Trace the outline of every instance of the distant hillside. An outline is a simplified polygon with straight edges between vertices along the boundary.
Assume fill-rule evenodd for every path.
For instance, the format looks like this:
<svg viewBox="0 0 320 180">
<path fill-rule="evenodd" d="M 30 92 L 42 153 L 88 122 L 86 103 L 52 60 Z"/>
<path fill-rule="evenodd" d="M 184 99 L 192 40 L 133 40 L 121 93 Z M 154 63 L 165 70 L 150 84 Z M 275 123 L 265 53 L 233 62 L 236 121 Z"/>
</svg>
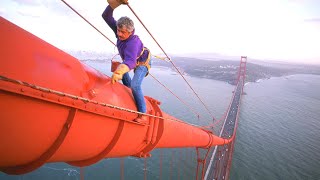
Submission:
<svg viewBox="0 0 320 180">
<path fill-rule="evenodd" d="M 181 57 L 171 57 L 175 65 L 185 74 L 192 76 L 217 80 L 224 81 L 234 85 L 237 76 L 240 60 L 235 59 L 240 59 L 232 56 L 227 57 L 216 55 L 212 58 L 208 58 L 208 55 L 201 57 L 200 55 L 199 58 Z M 312 65 L 302 65 L 279 62 L 280 63 L 264 61 L 249 58 L 247 64 L 247 74 L 246 81 L 251 82 L 255 82 L 260 79 L 266 79 L 272 77 L 276 77 L 289 75 L 296 74 L 311 74 L 320 75 L 320 66 Z M 70 54 L 74 56 L 83 61 L 109 61 L 113 55 L 109 53 L 98 53 L 83 51 L 72 52 L 69 51 Z M 157 59 L 153 59 L 152 66 L 161 66 L 168 67 L 175 70 L 171 63 Z"/>
<path fill-rule="evenodd" d="M 240 61 L 222 60 L 218 60 L 214 61 L 183 57 L 172 57 L 173 61 L 176 66 L 183 72 L 191 76 L 203 78 L 207 78 L 217 80 L 225 81 L 231 84 L 234 84 L 237 76 Z M 278 64 L 274 63 L 266 64 L 267 66 L 255 64 L 250 62 L 250 59 L 248 59 L 247 68 L 247 74 L 246 81 L 251 82 L 255 82 L 260 79 L 266 79 L 272 77 L 276 77 L 289 75 L 296 74 L 313 74 L 320 75 L 320 66 L 308 65 L 282 64 Z M 167 62 L 156 59 L 152 61 L 154 66 L 162 66 L 169 67 L 175 70 L 172 66 L 172 64 Z"/>
</svg>

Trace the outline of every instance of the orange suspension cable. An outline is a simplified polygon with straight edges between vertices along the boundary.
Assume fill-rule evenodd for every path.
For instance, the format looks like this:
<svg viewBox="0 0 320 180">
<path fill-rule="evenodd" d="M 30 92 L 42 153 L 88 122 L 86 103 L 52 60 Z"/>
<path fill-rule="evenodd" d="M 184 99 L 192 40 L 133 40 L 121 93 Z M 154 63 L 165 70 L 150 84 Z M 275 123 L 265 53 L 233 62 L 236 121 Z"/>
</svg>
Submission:
<svg viewBox="0 0 320 180">
<path fill-rule="evenodd" d="M 195 114 L 197 114 L 195 115 L 199 118 L 198 119 L 200 118 L 200 114 L 196 111 L 188 104 L 176 95 L 169 89 L 157 79 L 151 74 L 150 73 L 151 77 L 152 77 L 161 85 L 173 95 L 185 105 Z"/>
<path fill-rule="evenodd" d="M 84 167 L 80 167 L 80 180 L 84 180 Z"/>
<path fill-rule="evenodd" d="M 144 158 L 144 180 L 147 180 L 147 158 Z"/>
<path fill-rule="evenodd" d="M 173 168 L 174 154 L 174 149 L 170 150 L 172 151 L 171 154 L 170 167 L 169 180 L 170 180 L 173 174 Z"/>
<path fill-rule="evenodd" d="M 227 114 L 229 111 L 231 107 L 235 94 L 232 95 L 232 96 L 228 107 L 221 118 L 217 121 L 213 122 L 207 126 L 204 126 L 202 127 L 208 129 L 213 128 L 223 120 L 226 118 Z M 234 91 L 235 93 L 238 86 L 235 86 L 234 89 L 233 93 Z M 222 130 L 221 128 L 220 131 Z"/>
<path fill-rule="evenodd" d="M 181 149 L 182 148 L 178 149 L 179 154 L 178 155 L 178 160 L 177 164 L 178 162 L 177 166 L 178 170 L 177 169 L 178 173 L 178 178 L 177 179 L 179 180 L 180 178 L 180 171 L 181 167 L 180 166 L 181 162 L 182 158 L 181 160 L 182 153 Z"/>
<path fill-rule="evenodd" d="M 0 116 L 7 125 L 0 127 L 3 137 L 11 138 L 1 138 L 1 143 L 8 147 L 0 161 L 0 167 L 17 169 L 30 161 L 30 157 L 39 157 L 37 161 L 33 161 L 27 165 L 33 166 L 34 163 L 41 164 L 48 162 L 64 161 L 77 166 L 83 166 L 95 163 L 104 158 L 138 155 L 140 157 L 148 157 L 153 149 L 158 148 L 189 147 L 207 148 L 211 146 L 229 143 L 232 140 L 219 138 L 210 132 L 183 122 L 161 111 L 159 101 L 146 96 L 148 109 L 153 116 L 149 116 L 147 124 L 139 124 L 132 121 L 136 116 L 136 111 L 129 109 L 136 109 L 132 97 L 121 84 L 101 88 L 104 93 L 94 99 L 90 99 L 90 95 L 86 94 L 91 87 L 99 87 L 111 81 L 110 77 L 105 76 L 91 68 L 87 67 L 78 60 L 0 17 L 0 24 L 2 45 L 7 51 L 1 51 L 1 56 L 8 60 L 1 63 L 0 68 L 4 75 L 21 81 L 15 81 L 3 77 L 0 82 L 1 95 L 3 100 L 1 105 L 4 109 Z M 47 145 L 40 149 L 36 148 L 32 151 L 26 151 L 22 148 L 27 144 L 31 147 L 35 147 L 34 141 Z M 49 61 L 40 61 L 34 56 L 34 52 L 45 55 Z M 58 148 L 54 139 L 61 140 L 60 136 L 65 136 L 67 140 L 62 139 Z M 15 66 L 19 61 L 23 61 L 24 67 Z M 49 118 L 44 127 L 42 123 L 45 118 Z M 56 133 L 46 133 L 53 128 Z M 46 69 L 47 65 L 57 67 Z M 94 146 L 103 143 L 104 147 Z M 35 113 L 31 110 L 41 108 Z M 19 36 L 19 42 L 13 40 Z M 15 109 L 7 105 L 14 104 Z M 136 138 L 132 138 L 129 134 L 134 134 Z M 65 129 L 70 129 L 67 136 Z M 7 127 L 16 127 L 11 131 L 6 131 L 12 129 Z M 22 155 L 17 159 L 16 154 Z M 69 67 L 74 67 L 71 72 Z M 22 44 L 30 44 L 26 47 Z M 118 94 L 113 92 L 124 92 Z M 84 81 L 87 77 L 89 81 Z M 115 99 L 113 95 L 118 95 Z M 14 142 L 24 142 L 19 144 Z M 46 152 L 51 152 L 48 156 Z M 165 119 L 173 119 L 169 121 Z"/>
<path fill-rule="evenodd" d="M 160 149 L 160 165 L 159 172 L 160 170 L 159 180 L 161 180 L 162 176 L 162 161 L 163 153 L 163 149 Z"/>
<path fill-rule="evenodd" d="M 220 118 L 221 119 L 215 120 L 215 122 L 213 122 L 210 124 L 206 126 L 203 126 L 203 128 L 208 129 L 212 129 L 213 128 L 223 120 L 224 120 L 228 111 L 228 108 L 224 113 L 224 115 Z"/>
<path fill-rule="evenodd" d="M 188 151 L 189 153 L 189 148 L 185 148 L 185 161 L 188 161 L 188 157 L 191 157 L 187 155 L 189 154 Z M 185 172 L 184 175 L 183 179 L 186 179 L 187 176 Z M 188 167 L 185 168 L 188 170 Z"/>
<path fill-rule="evenodd" d="M 124 158 L 121 158 L 120 160 L 120 164 L 121 168 L 120 166 L 121 171 L 120 174 L 121 180 L 124 180 Z"/>
<path fill-rule="evenodd" d="M 156 43 L 162 51 L 166 56 L 167 56 L 168 60 L 169 58 L 171 63 L 177 71 L 188 85 L 191 89 L 193 92 L 204 106 L 205 108 L 208 112 L 213 118 L 214 121 L 215 119 L 213 115 L 209 109 L 208 109 L 207 105 L 203 102 L 199 96 L 192 87 L 182 74 L 178 68 L 177 68 L 173 62 L 169 57 L 167 54 L 156 40 L 144 24 L 137 15 L 128 3 L 127 5 L 132 12 L 140 22 L 146 30 Z"/>
</svg>

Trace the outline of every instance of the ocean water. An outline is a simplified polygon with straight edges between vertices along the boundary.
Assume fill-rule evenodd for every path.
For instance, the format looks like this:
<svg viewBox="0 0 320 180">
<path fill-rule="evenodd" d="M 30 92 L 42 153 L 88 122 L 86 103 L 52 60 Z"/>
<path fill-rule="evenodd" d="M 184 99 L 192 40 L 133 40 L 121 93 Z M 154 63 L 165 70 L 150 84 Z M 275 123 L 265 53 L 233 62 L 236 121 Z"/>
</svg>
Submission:
<svg viewBox="0 0 320 180">
<path fill-rule="evenodd" d="M 316 180 L 320 180 L 320 80 L 320 76 L 310 75 L 292 75 L 285 77 L 273 78 L 256 83 L 250 83 L 245 87 L 245 91 L 248 95 L 243 98 L 237 137 L 231 173 L 231 179 L 254 179 L 265 180 L 286 179 L 290 180 L 295 179 Z"/>
<path fill-rule="evenodd" d="M 230 177 L 231 180 L 244 179 L 258 180 L 263 179 L 298 179 L 320 179 L 320 92 L 320 76 L 308 75 L 292 75 L 292 76 L 273 78 L 255 83 L 249 83 L 244 87 L 247 95 L 243 96 L 238 130 Z M 157 79 L 201 114 L 200 120 L 195 114 L 160 85 L 150 76 L 143 82 L 143 89 L 145 94 L 161 101 L 161 108 L 165 112 L 190 123 L 200 125 L 208 125 L 212 120 L 210 112 L 217 118 L 222 117 L 229 104 L 234 87 L 224 82 L 186 76 L 191 85 L 210 110 L 209 113 L 202 105 L 179 75 L 167 68 L 153 67 L 152 73 Z M 121 163 L 124 162 L 124 179 L 144 179 L 144 173 L 147 172 L 147 179 L 160 179 L 159 168 L 160 156 L 162 156 L 161 179 L 195 179 L 196 159 L 194 148 L 187 149 L 156 150 L 152 153 L 152 157 L 146 160 L 132 157 L 120 159 L 106 159 L 84 169 L 84 179 L 96 180 L 109 179 L 121 179 Z M 63 163 L 49 163 L 33 172 L 18 176 L 12 176 L 0 173 L 0 180 L 41 179 L 46 179 L 50 180 L 63 179 L 67 180 L 80 179 L 80 169 Z M 110 76 L 110 64 L 98 62 L 85 62 L 91 66 Z"/>
</svg>

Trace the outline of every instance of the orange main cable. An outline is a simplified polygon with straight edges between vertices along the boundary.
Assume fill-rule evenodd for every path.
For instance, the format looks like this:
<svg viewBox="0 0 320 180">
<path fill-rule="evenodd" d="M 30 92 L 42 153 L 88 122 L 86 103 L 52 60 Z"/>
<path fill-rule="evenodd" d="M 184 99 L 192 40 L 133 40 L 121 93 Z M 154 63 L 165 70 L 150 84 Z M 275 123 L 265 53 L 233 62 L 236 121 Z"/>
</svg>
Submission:
<svg viewBox="0 0 320 180">
<path fill-rule="evenodd" d="M 140 124 L 133 122 L 138 112 L 130 89 L 119 83 L 112 85 L 109 77 L 83 64 L 77 59 L 17 26 L 0 17 L 0 55 L 4 60 L 0 62 L 0 107 L 2 111 L 0 115 L 0 145 L 6 148 L 0 148 L 0 170 L 9 174 L 23 174 L 34 170 L 49 162 L 66 162 L 71 165 L 82 167 L 93 164 L 104 158 L 133 156 L 144 157 L 149 157 L 152 150 L 158 148 L 200 147 L 204 148 L 228 143 L 232 140 L 218 137 L 206 130 L 186 123 L 167 114 L 160 109 L 160 102 L 150 97 L 145 97 L 147 106 L 147 114 L 154 115 L 149 117 L 147 124 Z M 98 93 L 92 95 L 92 89 L 99 89 Z"/>
</svg>

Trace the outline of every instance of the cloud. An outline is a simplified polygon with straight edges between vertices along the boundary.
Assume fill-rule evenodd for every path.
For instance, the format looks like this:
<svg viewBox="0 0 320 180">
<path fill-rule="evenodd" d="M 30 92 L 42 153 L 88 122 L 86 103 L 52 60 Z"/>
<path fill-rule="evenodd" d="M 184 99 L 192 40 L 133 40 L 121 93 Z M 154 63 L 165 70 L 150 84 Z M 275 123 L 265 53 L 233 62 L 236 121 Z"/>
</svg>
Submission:
<svg viewBox="0 0 320 180">
<path fill-rule="evenodd" d="M 12 0 L 15 2 L 21 5 L 25 5 L 36 6 L 41 5 L 41 1 L 39 0 Z"/>
<path fill-rule="evenodd" d="M 311 23 L 320 23 L 320 18 L 312 18 L 308 19 L 305 19 L 304 22 Z"/>
<path fill-rule="evenodd" d="M 70 10 L 62 1 L 46 0 L 48 1 L 34 0 L 9 0 L 8 2 L 3 5 L 7 6 L 8 11 L 10 11 L 9 13 L 5 11 L 2 14 L 16 14 L 20 16 L 35 18 L 45 18 L 52 17 L 52 18 L 57 16 L 62 17 L 60 16 L 69 18 L 70 16 L 72 17 L 76 14 Z M 0 8 L 0 13 L 1 13 L 1 9 Z"/>
<path fill-rule="evenodd" d="M 6 13 L 6 9 L 2 8 L 0 8 L 0 16 L 4 16 Z"/>
<path fill-rule="evenodd" d="M 294 3 L 289 4 L 282 1 L 271 2 L 267 0 L 260 2 L 253 0 L 245 0 L 234 4 L 227 1 L 211 0 L 203 7 L 197 11 L 192 3 L 186 3 L 184 7 L 179 10 L 179 15 L 175 14 L 176 9 L 181 4 L 167 0 L 152 0 L 140 3 L 144 0 L 134 0 L 131 5 L 150 31 L 165 50 L 176 54 L 183 53 L 216 52 L 223 54 L 245 54 L 264 58 L 269 57 L 290 59 L 295 58 L 309 58 L 320 57 L 317 46 L 320 39 L 319 31 L 320 27 L 320 14 L 312 9 L 302 0 L 298 0 Z M 113 46 L 67 6 L 62 1 L 52 0 L 0 0 L 0 15 L 8 19 L 50 43 L 62 49 L 88 50 L 105 52 L 114 50 Z M 108 2 L 100 0 L 79 0 L 75 1 L 67 0 L 68 4 L 76 10 L 108 37 L 115 41 L 114 34 L 102 19 L 101 15 Z M 137 33 L 147 47 L 155 53 L 162 52 L 132 14 L 126 6 L 120 6 L 114 13 L 116 19 L 124 15 L 132 16 L 136 24 Z M 177 33 L 172 31 L 177 25 L 182 27 Z M 166 6 L 164 1 L 170 3 L 170 7 Z M 296 43 L 291 43 L 294 37 Z"/>
<path fill-rule="evenodd" d="M 27 12 L 19 10 L 18 9 L 17 13 L 22 16 L 25 16 L 33 18 L 40 18 L 41 16 L 42 15 L 35 13 L 37 12 Z"/>
</svg>

